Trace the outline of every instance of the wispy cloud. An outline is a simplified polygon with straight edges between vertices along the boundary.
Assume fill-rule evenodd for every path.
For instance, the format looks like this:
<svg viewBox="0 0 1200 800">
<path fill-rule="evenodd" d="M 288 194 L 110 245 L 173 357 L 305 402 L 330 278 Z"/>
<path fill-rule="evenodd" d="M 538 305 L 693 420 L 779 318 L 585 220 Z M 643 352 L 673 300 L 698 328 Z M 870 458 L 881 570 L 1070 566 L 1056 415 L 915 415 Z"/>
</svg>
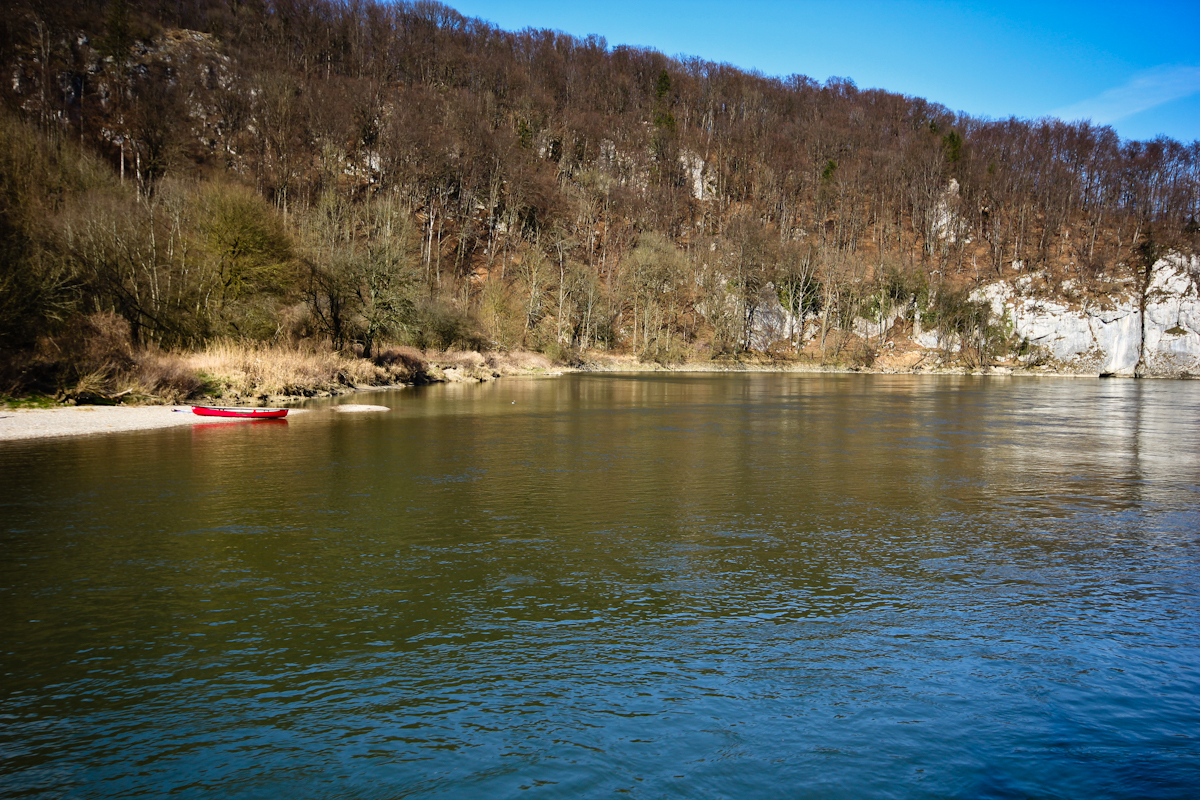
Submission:
<svg viewBox="0 0 1200 800">
<path fill-rule="evenodd" d="M 1123 85 L 1110 89 L 1095 97 L 1055 110 L 1051 115 L 1066 120 L 1090 119 L 1095 124 L 1106 125 L 1160 105 L 1200 92 L 1200 66 L 1176 66 L 1158 67 L 1138 73 Z"/>
</svg>

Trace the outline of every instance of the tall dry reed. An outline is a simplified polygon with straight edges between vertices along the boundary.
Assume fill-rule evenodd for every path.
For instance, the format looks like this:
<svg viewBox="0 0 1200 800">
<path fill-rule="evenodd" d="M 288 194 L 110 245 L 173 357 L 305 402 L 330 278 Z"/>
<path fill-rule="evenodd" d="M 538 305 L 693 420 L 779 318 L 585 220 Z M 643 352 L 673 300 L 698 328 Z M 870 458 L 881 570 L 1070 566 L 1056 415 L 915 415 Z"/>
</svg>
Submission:
<svg viewBox="0 0 1200 800">
<path fill-rule="evenodd" d="M 326 347 L 306 345 L 269 344 L 225 339 L 212 342 L 201 351 L 183 357 L 188 368 L 208 385 L 210 392 L 236 397 L 250 397 L 274 395 L 310 395 L 317 392 L 357 386 L 381 385 L 411 380 L 422 365 L 404 361 L 381 363 L 340 353 Z"/>
</svg>

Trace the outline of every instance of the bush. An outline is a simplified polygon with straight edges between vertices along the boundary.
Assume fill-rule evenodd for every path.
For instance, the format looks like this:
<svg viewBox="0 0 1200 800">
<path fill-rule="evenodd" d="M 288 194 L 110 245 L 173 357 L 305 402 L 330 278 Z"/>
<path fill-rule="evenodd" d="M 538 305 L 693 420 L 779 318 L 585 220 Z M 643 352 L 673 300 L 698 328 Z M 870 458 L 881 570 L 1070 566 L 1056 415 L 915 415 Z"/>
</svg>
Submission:
<svg viewBox="0 0 1200 800">
<path fill-rule="evenodd" d="M 943 337 L 954 336 L 960 343 L 963 355 L 968 361 L 983 365 L 1003 345 L 1006 335 L 1003 325 L 995 323 L 992 318 L 990 305 L 983 301 L 971 300 L 967 290 L 962 289 L 955 291 L 939 291 L 927 311 L 921 314 L 923 327 L 939 329 Z"/>
<path fill-rule="evenodd" d="M 892 266 L 881 275 L 877 287 L 867 300 L 862 312 L 870 318 L 875 318 L 899 306 L 906 306 L 913 301 L 918 309 L 925 308 L 929 302 L 930 292 L 926 276 L 918 272 L 907 270 Z"/>
<path fill-rule="evenodd" d="M 857 339 L 849 351 L 849 359 L 852 366 L 862 368 L 870 368 L 874 363 L 878 355 L 878 349 L 872 346 L 868 340 L 855 338 Z"/>
<path fill-rule="evenodd" d="M 470 315 L 448 304 L 435 302 L 431 302 L 417 309 L 417 325 L 413 335 L 414 343 L 422 349 L 448 350 L 457 347 L 472 350 L 486 349 L 487 340 L 479 331 L 476 323 Z"/>
<path fill-rule="evenodd" d="M 43 134 L 6 113 L 0 111 L 0 350 L 31 348 L 41 336 L 54 332 L 75 310 L 81 295 L 80 279 L 64 255 L 63 241 L 53 222 L 63 207 L 91 190 L 112 184 L 111 176 L 99 160 L 82 153 L 71 138 L 57 139 Z"/>
<path fill-rule="evenodd" d="M 409 381 L 416 380 L 425 374 L 427 367 L 426 361 L 418 351 L 410 347 L 391 347 L 376 354 L 372 360 L 376 365 L 380 367 L 395 381 Z"/>
<path fill-rule="evenodd" d="M 153 349 L 137 354 L 137 364 L 136 381 L 141 391 L 139 393 L 173 403 L 197 398 L 207 394 L 213 394 L 219 390 L 218 383 L 205 373 L 189 368 L 178 355 L 166 353 Z"/>
<path fill-rule="evenodd" d="M 970 300 L 968 290 L 962 289 L 955 291 L 939 291 L 932 304 L 922 315 L 922 326 L 939 329 L 943 332 L 965 337 L 985 332 L 989 325 L 991 313 L 988 303 Z"/>
<path fill-rule="evenodd" d="M 59 391 L 80 390 L 95 394 L 117 391 L 117 380 L 129 374 L 135 364 L 128 321 L 111 312 L 98 312 L 87 316 L 76 316 L 69 320 L 62 333 L 52 338 L 42 340 L 38 349 L 38 359 L 54 365 Z"/>
</svg>

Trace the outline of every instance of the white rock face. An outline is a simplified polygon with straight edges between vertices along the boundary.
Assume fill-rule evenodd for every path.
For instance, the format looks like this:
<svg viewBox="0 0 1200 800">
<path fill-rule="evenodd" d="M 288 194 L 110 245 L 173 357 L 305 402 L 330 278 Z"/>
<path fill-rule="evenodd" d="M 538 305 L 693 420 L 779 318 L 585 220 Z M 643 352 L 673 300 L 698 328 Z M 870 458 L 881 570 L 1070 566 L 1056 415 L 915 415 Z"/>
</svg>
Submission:
<svg viewBox="0 0 1200 800">
<path fill-rule="evenodd" d="M 1062 372 L 1080 374 L 1141 375 L 1167 377 L 1200 376 L 1200 259 L 1171 256 L 1154 264 L 1145 302 L 1145 325 L 1137 291 L 1101 303 L 1071 304 L 1065 300 L 1030 296 L 1034 281 L 1029 275 L 1019 277 L 1012 283 L 1001 281 L 982 287 L 971 294 L 972 300 L 989 302 L 994 317 L 1010 325 L 1013 333 L 1036 348 L 1029 360 L 1043 358 L 1050 366 Z M 803 327 L 777 300 L 770 286 L 753 315 L 751 345 L 763 350 Z M 921 348 L 954 352 L 959 349 L 954 337 L 944 337 L 936 330 L 922 330 L 918 317 L 910 337 Z M 879 320 L 855 319 L 853 332 L 872 341 L 880 336 Z M 896 321 L 904 309 L 893 309 L 884 321 L 883 331 Z"/>
<path fill-rule="evenodd" d="M 769 291 L 764 292 L 751 320 L 751 347 L 758 350 L 767 350 L 772 343 L 788 337 L 801 328 L 799 320 L 782 305 L 775 294 L 773 285 L 768 285 Z"/>
<path fill-rule="evenodd" d="M 1200 374 L 1200 298 L 1196 289 L 1200 272 L 1200 258 L 1187 260 L 1173 256 L 1155 263 L 1146 299 L 1144 325 L 1137 295 L 1115 300 L 1103 306 L 1072 307 L 1061 301 L 1022 297 L 1006 282 L 991 284 L 976 291 L 971 298 L 991 303 L 993 314 L 1012 323 L 1014 332 L 1050 357 L 1059 368 L 1069 372 L 1123 375 L 1139 374 L 1169 377 Z"/>
<path fill-rule="evenodd" d="M 1177 375 L 1182 373 L 1200 374 L 1200 293 L 1197 288 L 1200 283 L 1200 258 L 1193 258 L 1189 264 L 1177 259 L 1171 262 L 1161 261 L 1155 265 L 1147 297 L 1145 335 L 1143 357 L 1147 374 Z"/>
<path fill-rule="evenodd" d="M 881 318 L 872 318 L 856 317 L 853 321 L 852 332 L 864 339 L 877 339 L 890 329 L 893 325 L 903 317 L 905 309 L 901 307 L 893 307 Z"/>
<path fill-rule="evenodd" d="M 681 165 L 691 182 L 693 198 L 702 201 L 712 196 L 715 192 L 715 180 L 706 172 L 706 161 L 698 154 L 685 148 L 680 151 L 678 158 Z"/>
<path fill-rule="evenodd" d="M 929 350 L 938 349 L 942 344 L 939 334 L 936 330 L 930 331 L 925 331 L 917 328 L 912 335 L 912 340 L 921 347 Z M 958 348 L 957 343 L 950 343 L 949 349 L 955 352 Z"/>
<path fill-rule="evenodd" d="M 952 242 L 957 241 L 956 230 L 958 221 L 952 209 L 952 203 L 958 197 L 960 188 L 957 180 L 951 178 L 949 184 L 935 207 L 932 225 L 933 231 L 938 238 Z"/>
</svg>

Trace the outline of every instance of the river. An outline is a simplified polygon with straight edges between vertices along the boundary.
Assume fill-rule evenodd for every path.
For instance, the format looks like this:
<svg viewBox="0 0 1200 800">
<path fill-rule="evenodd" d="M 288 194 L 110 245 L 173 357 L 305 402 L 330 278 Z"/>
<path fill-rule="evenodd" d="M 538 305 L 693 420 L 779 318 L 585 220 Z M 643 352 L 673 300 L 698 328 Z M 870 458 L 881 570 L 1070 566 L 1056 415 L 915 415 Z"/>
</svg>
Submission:
<svg viewBox="0 0 1200 800">
<path fill-rule="evenodd" d="M 652 374 L 503 379 L 483 385 L 443 385 L 316 402 L 287 422 L 248 422 L 0 445 L 0 796 L 38 798 L 208 798 L 597 797 L 623 793 L 649 798 L 1188 798 L 1200 788 L 1200 382 L 858 375 Z M 387 414 L 330 414 L 334 402 L 382 403 Z"/>
</svg>

